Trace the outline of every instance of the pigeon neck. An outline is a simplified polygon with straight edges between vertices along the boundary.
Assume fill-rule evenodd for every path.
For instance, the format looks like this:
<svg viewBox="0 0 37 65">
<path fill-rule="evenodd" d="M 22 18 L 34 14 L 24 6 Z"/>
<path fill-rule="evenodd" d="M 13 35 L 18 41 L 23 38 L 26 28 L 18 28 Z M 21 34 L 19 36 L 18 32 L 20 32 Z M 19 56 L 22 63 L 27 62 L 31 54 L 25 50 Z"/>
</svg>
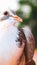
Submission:
<svg viewBox="0 0 37 65">
<path fill-rule="evenodd" d="M 13 26 L 18 27 L 19 25 L 19 23 L 18 22 L 15 22 L 14 21 Z"/>
</svg>

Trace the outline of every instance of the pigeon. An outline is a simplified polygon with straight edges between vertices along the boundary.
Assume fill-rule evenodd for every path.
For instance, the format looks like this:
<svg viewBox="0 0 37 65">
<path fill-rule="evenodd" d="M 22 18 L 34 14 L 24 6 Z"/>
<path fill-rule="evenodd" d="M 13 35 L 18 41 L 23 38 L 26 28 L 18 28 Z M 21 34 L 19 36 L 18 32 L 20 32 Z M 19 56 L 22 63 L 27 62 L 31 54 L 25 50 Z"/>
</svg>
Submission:
<svg viewBox="0 0 37 65">
<path fill-rule="evenodd" d="M 20 24 L 20 22 L 23 22 L 23 20 L 19 16 L 16 15 L 16 13 L 12 10 L 9 9 L 9 10 L 3 12 L 3 14 L 2 14 L 3 16 L 2 17 L 0 16 L 0 48 L 1 50 L 0 50 L 0 56 L 1 56 L 1 58 L 5 57 L 8 60 L 10 56 L 9 55 L 10 53 L 12 53 L 11 50 L 12 49 L 12 46 L 14 50 L 14 46 L 16 48 L 16 45 L 20 48 L 24 44 L 26 46 L 24 47 L 24 54 L 26 58 L 26 63 L 30 62 L 33 59 L 33 55 L 34 55 L 34 49 L 35 49 L 35 40 L 34 40 L 34 37 L 32 33 L 30 27 L 26 26 L 20 28 L 20 27 L 17 26 Z M 13 55 L 14 55 L 14 51 L 13 51 Z M 5 55 L 4 55 L 4 52 L 5 52 Z M 12 43 L 14 43 L 12 44 Z M 3 45 L 1 46 L 1 45 Z M 16 51 L 16 49 L 15 50 Z M 2 51 L 4 51 L 2 52 Z M 6 53 L 8 53 L 6 54 Z M 2 57 L 2 56 L 4 56 Z M 4 43 L 4 44 L 3 43 Z M 9 48 L 10 47 L 10 48 Z M 2 55 L 3 54 L 3 55 Z"/>
</svg>

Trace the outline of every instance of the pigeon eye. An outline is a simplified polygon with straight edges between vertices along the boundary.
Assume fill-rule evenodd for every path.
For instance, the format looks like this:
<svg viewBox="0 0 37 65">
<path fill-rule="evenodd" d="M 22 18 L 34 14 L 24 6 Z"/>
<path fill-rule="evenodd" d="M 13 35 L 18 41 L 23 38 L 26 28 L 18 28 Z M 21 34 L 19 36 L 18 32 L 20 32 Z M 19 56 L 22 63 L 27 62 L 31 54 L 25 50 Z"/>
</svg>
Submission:
<svg viewBox="0 0 37 65">
<path fill-rule="evenodd" d="M 6 11 L 5 10 L 4 15 L 8 16 L 10 14 L 8 13 L 10 12 Z"/>
</svg>

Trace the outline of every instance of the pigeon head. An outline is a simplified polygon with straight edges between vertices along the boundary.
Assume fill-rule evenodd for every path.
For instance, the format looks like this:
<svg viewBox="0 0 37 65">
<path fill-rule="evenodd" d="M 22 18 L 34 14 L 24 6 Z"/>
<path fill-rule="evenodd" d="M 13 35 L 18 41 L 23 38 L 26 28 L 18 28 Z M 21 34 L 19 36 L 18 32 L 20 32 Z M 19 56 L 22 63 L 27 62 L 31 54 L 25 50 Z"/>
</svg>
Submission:
<svg viewBox="0 0 37 65">
<path fill-rule="evenodd" d="M 13 10 L 7 10 L 9 11 L 5 11 L 4 10 L 3 15 L 0 19 L 0 21 L 6 20 L 10 19 L 9 20 L 13 22 L 13 24 L 14 26 L 16 22 L 16 24 L 22 22 L 22 19 L 18 16 L 16 14 Z"/>
</svg>

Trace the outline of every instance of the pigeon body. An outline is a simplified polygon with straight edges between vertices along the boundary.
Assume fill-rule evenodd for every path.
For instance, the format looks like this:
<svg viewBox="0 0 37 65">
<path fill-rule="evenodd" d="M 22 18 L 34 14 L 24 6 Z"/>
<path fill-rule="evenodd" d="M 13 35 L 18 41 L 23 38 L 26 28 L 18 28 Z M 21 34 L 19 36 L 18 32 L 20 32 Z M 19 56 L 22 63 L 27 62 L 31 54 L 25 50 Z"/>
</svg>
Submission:
<svg viewBox="0 0 37 65">
<path fill-rule="evenodd" d="M 12 13 L 10 10 L 9 13 L 7 12 L 4 13 L 3 15 L 5 16 L 2 17 L 0 22 L 0 65 L 11 65 L 10 63 L 12 63 L 12 65 L 16 65 L 15 58 L 17 62 L 17 59 L 19 59 L 20 55 L 22 55 L 22 51 L 23 51 L 23 49 L 21 51 L 20 48 L 25 48 L 24 53 L 26 57 L 27 62 L 30 62 L 31 61 L 34 53 L 34 46 L 35 46 L 35 43 L 34 43 L 34 38 L 30 30 L 27 26 L 23 28 L 19 28 L 17 27 L 20 22 L 19 21 L 22 21 L 22 19 L 18 17 L 17 15 Z M 16 59 L 16 58 L 18 58 Z M 11 60 L 11 59 L 13 59 Z M 12 13 L 12 14 L 11 13 Z M 15 64 L 14 64 L 15 63 Z"/>
</svg>

